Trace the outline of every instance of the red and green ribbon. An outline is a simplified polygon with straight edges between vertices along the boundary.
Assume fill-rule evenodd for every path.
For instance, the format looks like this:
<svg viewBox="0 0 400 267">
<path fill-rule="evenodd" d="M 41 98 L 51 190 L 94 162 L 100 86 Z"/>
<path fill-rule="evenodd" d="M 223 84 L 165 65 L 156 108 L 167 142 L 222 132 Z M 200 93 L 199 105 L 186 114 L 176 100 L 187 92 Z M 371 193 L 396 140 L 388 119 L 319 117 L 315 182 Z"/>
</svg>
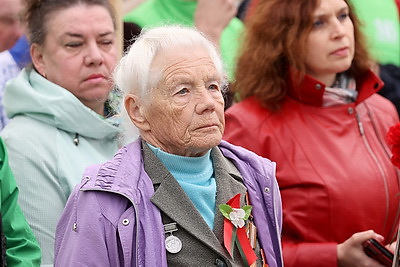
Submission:
<svg viewBox="0 0 400 267">
<path fill-rule="evenodd" d="M 230 220 L 225 217 L 224 220 L 224 243 L 225 247 L 233 259 L 233 253 L 235 244 L 242 258 L 244 266 L 250 266 L 256 261 L 257 257 L 255 254 L 248 238 L 244 227 L 238 228 L 235 227 Z M 233 208 L 240 209 L 240 194 L 238 194 L 228 201 L 227 204 Z"/>
</svg>

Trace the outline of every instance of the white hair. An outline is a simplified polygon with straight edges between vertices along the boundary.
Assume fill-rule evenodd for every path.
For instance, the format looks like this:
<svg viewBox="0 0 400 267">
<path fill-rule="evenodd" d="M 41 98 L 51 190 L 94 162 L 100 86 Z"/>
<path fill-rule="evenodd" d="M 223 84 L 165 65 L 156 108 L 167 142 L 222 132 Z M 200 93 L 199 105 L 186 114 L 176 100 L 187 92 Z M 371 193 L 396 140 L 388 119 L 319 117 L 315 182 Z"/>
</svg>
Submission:
<svg viewBox="0 0 400 267">
<path fill-rule="evenodd" d="M 217 49 L 212 42 L 207 39 L 203 34 L 194 28 L 177 25 L 169 25 L 152 28 L 144 28 L 139 36 L 131 46 L 115 68 L 113 77 L 116 85 L 123 93 L 124 96 L 128 94 L 134 94 L 140 99 L 145 100 L 148 95 L 150 95 L 151 91 L 157 84 L 161 78 L 161 73 L 155 76 L 151 74 L 151 66 L 154 58 L 164 51 L 184 46 L 194 48 L 204 48 L 208 53 L 217 71 L 220 75 L 223 86 L 227 85 L 226 76 L 221 58 Z M 131 135 L 129 128 L 133 126 L 127 114 L 125 107 L 122 107 L 121 110 L 123 119 L 122 126 L 126 131 L 125 135 Z M 138 135 L 136 130 L 134 134 Z M 125 136 L 131 138 L 131 136 Z"/>
</svg>

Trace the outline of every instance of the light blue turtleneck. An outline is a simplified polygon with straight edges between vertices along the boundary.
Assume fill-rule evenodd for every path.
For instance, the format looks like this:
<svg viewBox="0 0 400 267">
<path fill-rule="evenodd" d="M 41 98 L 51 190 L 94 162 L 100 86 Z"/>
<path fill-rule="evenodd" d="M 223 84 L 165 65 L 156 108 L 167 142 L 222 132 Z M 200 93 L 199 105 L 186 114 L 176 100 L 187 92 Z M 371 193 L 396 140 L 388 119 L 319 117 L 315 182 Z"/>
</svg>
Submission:
<svg viewBox="0 0 400 267">
<path fill-rule="evenodd" d="M 216 185 L 210 149 L 204 156 L 198 157 L 185 157 L 167 153 L 158 148 L 148 144 L 150 148 L 155 154 L 157 157 L 166 167 L 178 182 L 211 229 L 214 227 L 215 201 L 216 189 Z"/>
</svg>

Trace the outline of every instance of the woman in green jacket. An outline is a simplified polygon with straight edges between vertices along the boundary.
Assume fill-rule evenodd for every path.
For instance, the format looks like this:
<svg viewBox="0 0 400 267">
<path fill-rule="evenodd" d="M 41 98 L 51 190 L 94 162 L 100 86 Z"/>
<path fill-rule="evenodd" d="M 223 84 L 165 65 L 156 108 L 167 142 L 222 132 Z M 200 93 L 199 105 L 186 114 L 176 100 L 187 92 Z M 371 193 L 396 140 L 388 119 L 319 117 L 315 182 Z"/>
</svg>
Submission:
<svg viewBox="0 0 400 267">
<path fill-rule="evenodd" d="M 8 156 L 2 140 L 0 138 L 0 194 L 1 200 L 0 204 L 1 210 L 2 237 L 1 238 L 2 266 L 4 266 L 4 254 L 7 266 L 21 266 L 25 267 L 32 266 L 39 266 L 41 259 L 41 250 L 18 204 L 18 189 L 9 165 L 8 162 Z M 4 246 L 6 250 L 4 252 Z"/>
</svg>

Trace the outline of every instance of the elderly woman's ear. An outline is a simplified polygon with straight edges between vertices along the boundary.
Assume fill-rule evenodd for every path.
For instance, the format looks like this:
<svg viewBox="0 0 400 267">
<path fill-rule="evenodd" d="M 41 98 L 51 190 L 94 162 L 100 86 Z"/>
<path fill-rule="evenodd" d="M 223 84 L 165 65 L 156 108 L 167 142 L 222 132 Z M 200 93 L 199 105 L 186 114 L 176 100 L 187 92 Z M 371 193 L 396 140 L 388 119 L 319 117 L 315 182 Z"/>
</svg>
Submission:
<svg viewBox="0 0 400 267">
<path fill-rule="evenodd" d="M 129 117 L 136 127 L 143 131 L 147 131 L 150 130 L 150 126 L 143 111 L 144 110 L 144 106 L 140 104 L 139 98 L 135 95 L 131 94 L 129 94 L 125 96 L 124 104 Z"/>
</svg>

